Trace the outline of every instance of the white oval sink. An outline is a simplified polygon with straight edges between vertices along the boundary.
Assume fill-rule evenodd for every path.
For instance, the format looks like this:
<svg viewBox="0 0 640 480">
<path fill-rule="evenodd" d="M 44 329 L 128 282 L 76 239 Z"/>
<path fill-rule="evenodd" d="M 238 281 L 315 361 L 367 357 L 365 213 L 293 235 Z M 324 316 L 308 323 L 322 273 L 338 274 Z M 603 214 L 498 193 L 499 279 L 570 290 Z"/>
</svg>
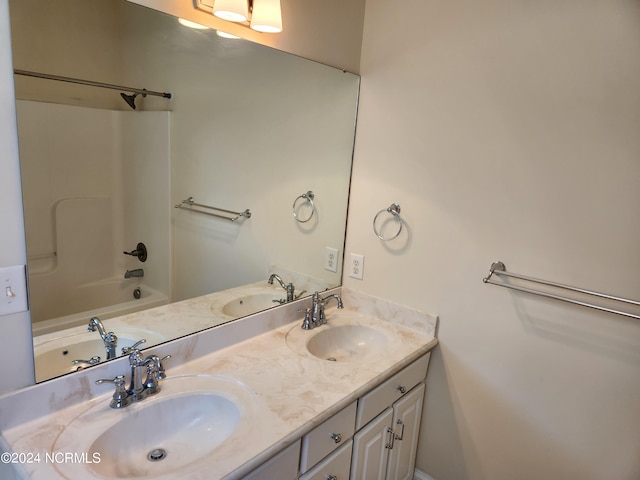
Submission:
<svg viewBox="0 0 640 480">
<path fill-rule="evenodd" d="M 380 331 L 370 327 L 361 325 L 338 325 L 330 327 L 318 332 L 310 338 L 306 345 L 307 350 L 316 357 L 331 361 L 345 361 L 381 352 L 385 348 L 387 341 L 387 337 Z"/>
<path fill-rule="evenodd" d="M 99 356 L 102 361 L 106 360 L 107 354 L 102 340 L 96 332 L 84 332 L 63 336 L 34 346 L 34 355 L 36 374 L 36 381 L 42 381 L 87 367 L 87 364 L 72 364 L 73 360 L 88 360 L 92 357 Z M 154 332 L 142 329 L 132 329 L 126 328 L 115 332 L 118 337 L 116 353 L 119 357 L 122 347 L 130 347 L 142 339 L 147 339 L 145 343 L 141 344 L 139 348 L 146 348 L 164 342 L 166 338 Z"/>
<path fill-rule="evenodd" d="M 285 299 L 287 295 L 271 293 L 262 293 L 258 294 L 247 295 L 229 301 L 222 306 L 222 313 L 225 315 L 237 317 L 249 315 L 281 304 L 281 300 Z"/>
<path fill-rule="evenodd" d="M 286 344 L 295 352 L 302 355 L 310 355 L 319 359 L 335 362 L 357 362 L 364 361 L 384 352 L 389 343 L 390 330 L 384 326 L 382 321 L 368 316 L 351 313 L 335 313 L 327 317 L 327 323 L 311 330 L 304 330 L 298 325 L 292 328 L 286 335 Z"/>
<path fill-rule="evenodd" d="M 53 447 L 53 451 L 70 451 L 87 452 L 89 458 L 99 458 L 99 462 L 87 463 L 83 465 L 65 464 L 55 465 L 61 473 L 72 478 L 85 478 L 90 474 L 105 479 L 134 479 L 187 478 L 189 472 L 202 467 L 204 461 L 214 461 L 217 450 L 224 456 L 231 436 L 241 437 L 249 434 L 255 416 L 256 406 L 254 394 L 243 384 L 228 377 L 208 375 L 189 375 L 180 377 L 171 377 L 161 382 L 161 392 L 122 409 L 109 408 L 109 398 L 103 398 L 102 404 L 92 408 L 72 422 L 61 434 Z"/>
</svg>

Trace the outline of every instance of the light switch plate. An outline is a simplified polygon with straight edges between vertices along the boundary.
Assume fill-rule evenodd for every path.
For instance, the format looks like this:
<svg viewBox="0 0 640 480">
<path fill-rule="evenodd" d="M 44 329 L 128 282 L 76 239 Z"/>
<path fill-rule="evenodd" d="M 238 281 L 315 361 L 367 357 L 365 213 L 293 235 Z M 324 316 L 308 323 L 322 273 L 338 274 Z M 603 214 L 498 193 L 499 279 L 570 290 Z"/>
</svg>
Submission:
<svg viewBox="0 0 640 480">
<path fill-rule="evenodd" d="M 7 315 L 27 311 L 28 309 L 28 299 L 26 279 L 26 268 L 23 264 L 18 266 L 0 267 L 0 315 Z"/>
</svg>

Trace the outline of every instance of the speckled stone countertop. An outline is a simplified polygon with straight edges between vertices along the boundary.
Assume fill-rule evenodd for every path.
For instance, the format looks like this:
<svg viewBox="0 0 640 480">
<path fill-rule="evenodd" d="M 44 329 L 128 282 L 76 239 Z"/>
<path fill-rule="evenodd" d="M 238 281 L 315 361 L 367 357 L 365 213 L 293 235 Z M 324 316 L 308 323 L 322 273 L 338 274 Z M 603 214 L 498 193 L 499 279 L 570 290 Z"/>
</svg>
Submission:
<svg viewBox="0 0 640 480">
<path fill-rule="evenodd" d="M 382 351 L 347 361 L 329 361 L 312 356 L 304 347 L 306 337 L 329 327 L 320 327 L 311 331 L 300 331 L 299 309 L 309 301 L 296 302 L 147 350 L 143 354 L 174 355 L 166 364 L 168 376 L 203 374 L 227 377 L 244 386 L 253 396 L 249 429 L 239 429 L 211 454 L 180 471 L 180 478 L 199 479 L 236 479 L 242 477 L 381 382 L 430 350 L 438 343 L 435 337 L 437 318 L 379 299 L 345 289 L 341 292 L 345 305 L 345 310 L 327 309 L 328 326 L 344 323 L 365 325 L 383 333 L 386 339 Z M 95 379 L 113 377 L 128 372 L 128 359 L 120 359 L 0 397 L 1 426 L 4 441 L 13 452 L 30 454 L 61 451 L 85 454 L 98 432 L 88 428 L 78 435 L 61 435 L 65 428 L 89 409 L 100 415 L 127 414 L 126 409 L 143 408 L 144 404 L 171 394 L 171 388 L 121 411 L 110 409 L 109 402 L 113 387 L 95 386 Z M 17 472 L 31 479 L 104 478 L 94 472 L 91 465 L 64 465 L 42 462 L 18 465 Z M 154 478 L 176 478 L 174 472 L 152 476 Z"/>
</svg>

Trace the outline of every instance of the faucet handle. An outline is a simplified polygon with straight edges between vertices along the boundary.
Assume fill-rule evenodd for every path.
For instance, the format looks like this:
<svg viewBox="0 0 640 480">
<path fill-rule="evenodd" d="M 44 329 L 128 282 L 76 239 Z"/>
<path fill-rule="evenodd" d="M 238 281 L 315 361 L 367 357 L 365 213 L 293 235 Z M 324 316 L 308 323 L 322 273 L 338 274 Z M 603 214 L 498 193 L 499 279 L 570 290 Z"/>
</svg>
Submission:
<svg viewBox="0 0 640 480">
<path fill-rule="evenodd" d="M 133 399 L 126 390 L 125 385 L 126 381 L 124 375 L 119 375 L 112 379 L 99 379 L 94 382 L 99 385 L 103 383 L 111 383 L 115 384 L 115 391 L 112 397 L 110 404 L 110 408 L 123 408 L 127 406 L 131 403 Z"/>
<path fill-rule="evenodd" d="M 315 326 L 312 320 L 312 309 L 310 308 L 306 308 L 305 310 L 305 314 L 303 322 L 301 326 L 301 328 L 305 330 L 309 330 L 313 328 Z"/>
<path fill-rule="evenodd" d="M 163 362 L 173 357 L 169 354 L 160 359 L 158 362 L 156 376 L 158 380 L 161 380 L 166 378 L 166 374 Z"/>
<path fill-rule="evenodd" d="M 101 362 L 101 357 L 99 356 L 94 356 L 87 360 L 78 359 L 76 360 L 72 360 L 71 363 L 73 365 L 85 364 L 86 365 L 94 365 Z"/>
<path fill-rule="evenodd" d="M 133 344 L 132 346 L 128 347 L 122 347 L 122 354 L 124 355 L 128 355 L 138 348 L 140 345 L 146 343 L 147 339 L 141 339 Z"/>
</svg>

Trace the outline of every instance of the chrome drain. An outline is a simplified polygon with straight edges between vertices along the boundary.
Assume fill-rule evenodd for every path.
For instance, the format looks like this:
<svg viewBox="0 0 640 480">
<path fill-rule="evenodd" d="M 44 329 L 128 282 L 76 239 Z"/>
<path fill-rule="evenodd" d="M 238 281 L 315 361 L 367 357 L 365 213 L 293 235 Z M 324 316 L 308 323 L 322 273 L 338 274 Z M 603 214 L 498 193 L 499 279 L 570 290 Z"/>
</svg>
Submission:
<svg viewBox="0 0 640 480">
<path fill-rule="evenodd" d="M 336 362 L 337 360 L 336 358 L 332 357 L 328 357 L 327 360 L 329 361 Z"/>
<path fill-rule="evenodd" d="M 147 454 L 147 459 L 150 461 L 155 462 L 160 461 L 167 457 L 167 451 L 161 448 L 158 448 L 151 451 Z"/>
</svg>

